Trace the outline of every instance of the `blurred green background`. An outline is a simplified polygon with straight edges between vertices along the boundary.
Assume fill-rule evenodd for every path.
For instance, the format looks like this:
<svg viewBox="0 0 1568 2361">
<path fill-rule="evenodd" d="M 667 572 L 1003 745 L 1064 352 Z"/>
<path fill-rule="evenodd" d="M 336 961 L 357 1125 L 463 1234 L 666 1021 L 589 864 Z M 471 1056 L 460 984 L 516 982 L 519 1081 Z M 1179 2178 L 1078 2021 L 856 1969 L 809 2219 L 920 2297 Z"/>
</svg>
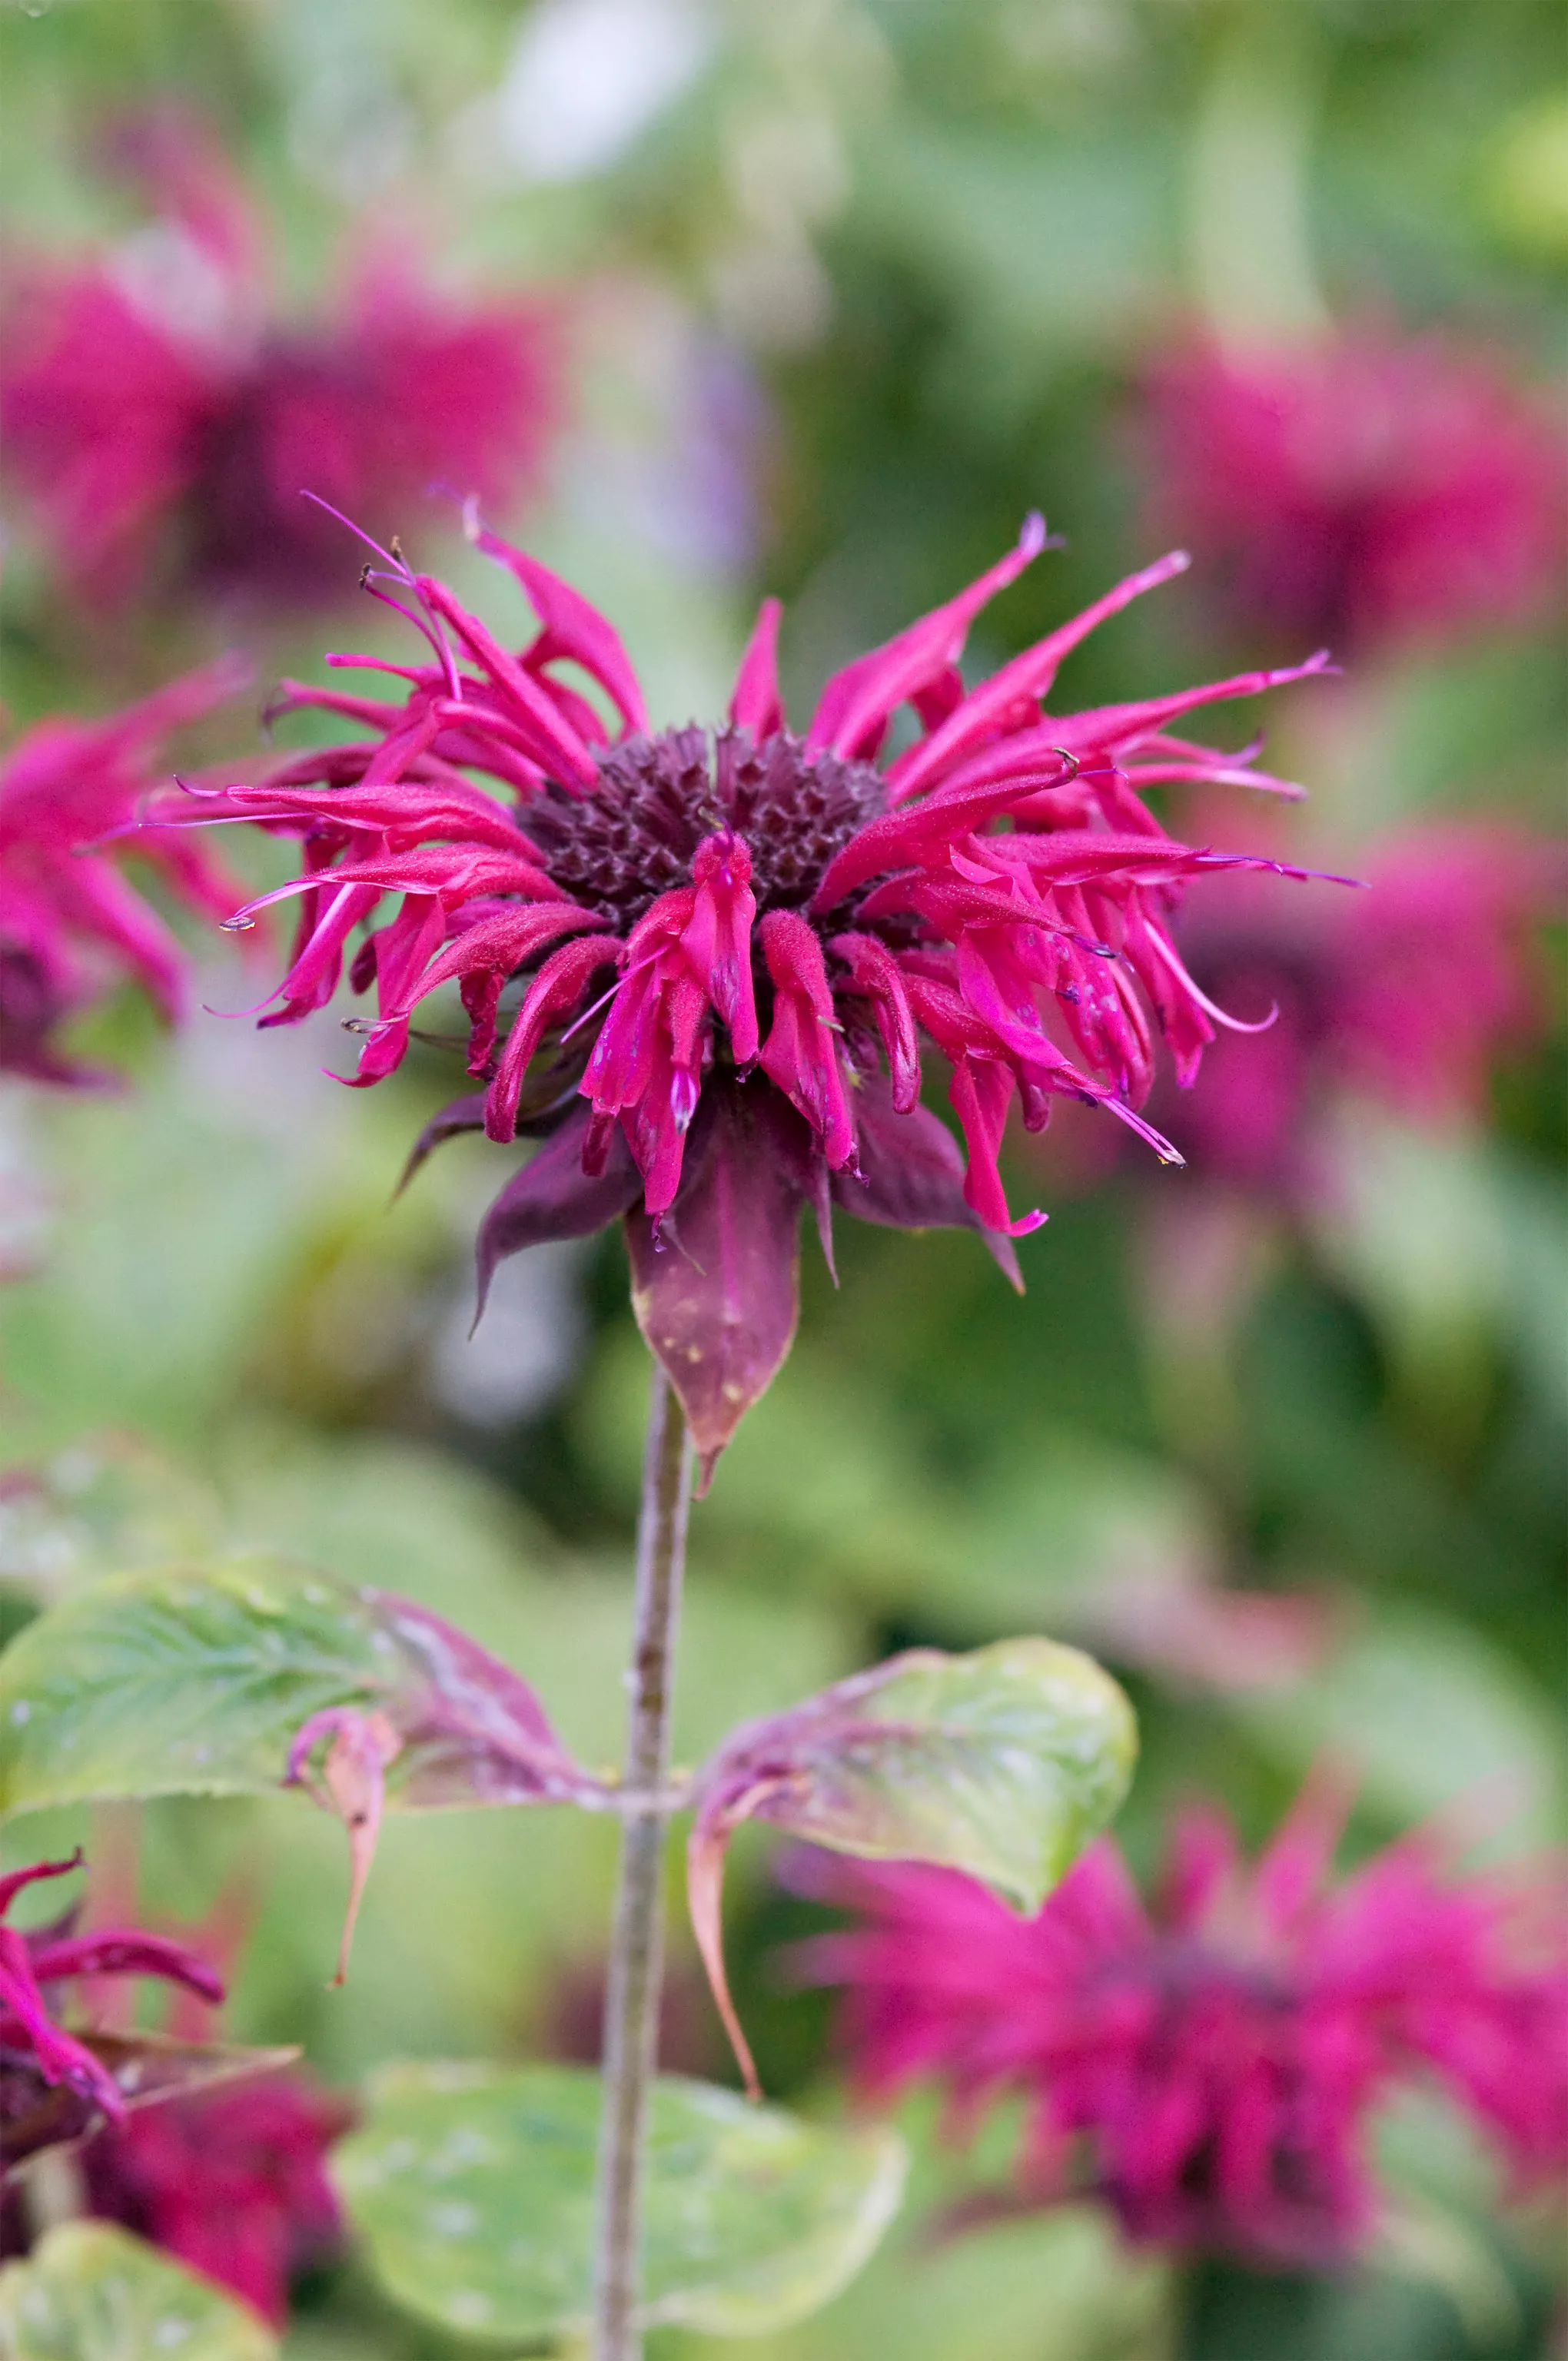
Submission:
<svg viewBox="0 0 1568 2361">
<path fill-rule="evenodd" d="M 1067 538 L 974 633 L 975 667 L 999 660 L 1146 557 L 1131 418 L 1144 357 L 1192 319 L 1287 332 L 1372 309 L 1478 334 L 1537 379 L 1562 366 L 1568 176 L 1559 12 L 1529 0 L 9 0 L 0 19 L 4 208 L 16 250 L 77 250 L 135 226 L 92 162 L 104 109 L 173 95 L 211 115 L 274 224 L 280 283 L 303 304 L 367 227 L 412 239 L 453 287 L 549 292 L 567 324 L 572 413 L 536 501 L 505 520 L 620 621 L 662 723 L 718 714 L 760 592 L 785 596 L 784 673 L 798 712 L 824 674 L 989 563 L 1035 504 Z M 1121 1836 L 1146 1864 L 1173 1797 L 1209 1788 L 1260 1839 L 1325 1745 L 1363 1769 L 1353 1846 L 1374 1844 L 1463 1794 L 1514 1849 L 1562 1833 L 1563 1417 L 1561 993 L 1554 1037 L 1497 1071 L 1487 1121 L 1426 1131 L 1369 1104 L 1354 1111 L 1332 1203 L 1254 1210 L 1246 1285 L 1196 1323 L 1151 1278 L 1171 1205 L 1201 1204 L 1203 1175 L 1084 1160 L 1070 1140 L 1014 1178 L 1050 1209 L 1016 1301 L 970 1238 L 840 1229 L 836 1291 L 808 1249 L 800 1342 L 696 1513 L 676 1752 L 689 1762 L 729 1725 L 917 1640 L 959 1646 L 1036 1627 L 1094 1646 L 1135 1695 L 1145 1755 Z M 81 1571 L 218 1541 L 271 1544 L 428 1600 L 525 1668 L 577 1750 L 616 1755 L 644 1373 L 618 1238 L 510 1264 L 471 1345 L 469 1241 L 510 1159 L 463 1140 L 389 1202 L 408 1139 L 456 1085 L 438 1049 L 363 1099 L 323 1077 L 346 1052 L 334 1018 L 271 1035 L 203 1013 L 170 1040 L 128 995 L 82 1033 L 135 1073 L 119 1099 L 0 1095 L 0 1400 L 5 1461 L 44 1468 L 48 1489 L 0 1504 L 7 1614 Z M 779 2361 L 1477 2361 L 1547 2351 L 1549 2254 L 1535 2227 L 1503 2215 L 1456 2125 L 1387 2125 L 1388 2171 L 1428 2209 L 1426 2247 L 1335 2281 L 1133 2263 L 1087 2209 L 1007 2224 L 932 2249 L 922 2211 L 981 2167 L 948 2154 L 916 2108 L 916 2194 L 866 2278 L 812 2323 L 747 2349 Z M 237 2038 L 300 2040 L 325 2077 L 348 2084 L 381 2058 L 558 2053 L 589 2025 L 612 1866 L 606 1828 L 549 1813 L 394 1821 L 384 1837 L 346 1992 L 326 1992 L 345 1873 L 337 1828 L 286 1801 L 147 1810 L 142 1908 L 193 1921 L 239 1876 L 256 1917 L 225 2024 Z M 1563 668 L 1544 631 L 1378 659 L 1332 709 L 1274 699 L 1270 763 L 1315 790 L 1296 840 L 1344 867 L 1376 829 L 1428 813 L 1552 818 Z M 10 714 L 104 708 L 234 633 L 211 606 L 82 621 L 18 520 L 2 591 Z M 810 1916 L 772 1884 L 765 1842 L 740 1846 L 731 1892 L 737 1992 L 772 2092 L 833 2103 L 825 2004 L 784 1990 L 774 1955 Z M 1242 661 L 1176 588 L 1117 620 L 1070 662 L 1069 706 L 1150 693 Z M 287 2351 L 300 2361 L 457 2355 L 400 2322 L 350 2268 L 307 2287 Z M 343 612 L 245 626 L 263 671 L 315 675 L 322 645 L 397 647 L 345 560 Z M 521 620 L 433 508 L 386 522 L 505 630 Z M 724 2078 L 722 2044 L 678 1933 L 669 2041 L 676 2062 Z M 221 1010 L 256 999 L 258 972 L 205 941 L 200 998 Z M 8 1858 L 74 1835 L 32 1820 L 5 1837 Z M 253 760 L 245 719 L 216 724 L 212 751 Z"/>
</svg>

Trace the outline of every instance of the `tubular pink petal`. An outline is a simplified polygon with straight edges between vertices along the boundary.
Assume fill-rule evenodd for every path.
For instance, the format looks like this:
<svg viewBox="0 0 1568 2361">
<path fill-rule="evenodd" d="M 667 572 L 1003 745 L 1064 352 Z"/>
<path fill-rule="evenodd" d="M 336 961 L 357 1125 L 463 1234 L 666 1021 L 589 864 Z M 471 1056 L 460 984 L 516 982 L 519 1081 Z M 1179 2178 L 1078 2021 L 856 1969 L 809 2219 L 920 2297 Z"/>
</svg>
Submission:
<svg viewBox="0 0 1568 2361">
<path fill-rule="evenodd" d="M 612 697 L 628 732 L 646 731 L 650 723 L 637 675 L 619 633 L 596 607 L 540 561 L 481 526 L 469 535 L 478 548 L 508 569 L 521 584 L 540 619 L 543 630 L 523 660 L 531 670 L 562 658 L 576 662 Z"/>
<path fill-rule="evenodd" d="M 429 577 L 419 577 L 418 588 L 434 609 L 447 620 L 476 662 L 510 700 L 513 718 L 533 754 L 550 774 L 581 792 L 592 789 L 598 769 L 587 747 L 565 720 L 549 692 L 538 685 L 521 664 L 500 647 L 478 619 L 469 614 L 444 586 Z"/>
<path fill-rule="evenodd" d="M 486 845 L 455 844 L 420 847 L 378 859 L 345 862 L 327 873 L 327 882 L 343 890 L 361 885 L 380 892 L 434 894 L 454 906 L 477 896 L 513 893 L 549 901 L 565 899 L 561 889 L 532 863 L 509 851 Z M 322 886 L 324 878 L 319 873 L 296 879 L 253 900 L 226 923 L 236 929 L 248 924 L 256 913 L 291 896 Z"/>
<path fill-rule="evenodd" d="M 968 1151 L 968 1166 L 962 1194 L 985 1228 L 1014 1237 L 1029 1234 L 1043 1224 L 1046 1215 L 1037 1209 L 1015 1220 L 1011 1216 L 1001 1180 L 997 1159 L 1014 1090 L 1014 1077 L 1007 1068 L 992 1059 L 960 1056 L 956 1061 L 948 1093 L 964 1132 Z"/>
<path fill-rule="evenodd" d="M 359 1907 L 378 1845 L 384 1797 L 386 1770 L 402 1750 L 403 1738 L 389 1717 L 377 1709 L 366 1714 L 350 1708 L 329 1708 L 311 1716 L 295 1734 L 289 1750 L 284 1784 L 303 1785 L 318 1806 L 339 1818 L 347 1831 L 351 1865 L 350 1884 L 333 1986 L 345 1982 Z M 323 1739 L 327 1742 L 319 1772 L 313 1768 L 310 1757 Z"/>
<path fill-rule="evenodd" d="M 190 1948 L 160 1936 L 132 1929 L 101 1928 L 87 1934 L 43 1943 L 32 1951 L 32 1968 L 40 1986 L 81 1976 L 135 1974 L 151 1976 L 179 1984 L 212 2006 L 221 2005 L 226 1993 L 223 1979 Z"/>
<path fill-rule="evenodd" d="M 59 1860 L 35 1862 L 0 1876 L 0 1919 L 4 1918 L 16 1894 L 32 1883 L 43 1880 L 50 1880 L 71 1872 L 84 1866 L 85 1855 L 79 1845 L 71 1856 Z"/>
<path fill-rule="evenodd" d="M 875 937 L 852 930 L 831 939 L 828 948 L 850 968 L 848 988 L 870 998 L 887 1060 L 894 1110 L 908 1113 L 918 1100 L 921 1074 L 918 1040 L 913 1009 L 894 953 Z"/>
<path fill-rule="evenodd" d="M 544 944 L 564 932 L 603 929 L 607 922 L 599 915 L 562 903 L 505 905 L 492 916 L 468 928 L 443 948 L 421 976 L 409 1002 L 422 999 L 446 982 L 477 971 L 508 976 Z"/>
<path fill-rule="evenodd" d="M 748 730 L 757 745 L 784 727 L 785 717 L 777 677 L 776 646 L 783 605 L 775 597 L 762 599 L 757 619 L 740 662 L 729 710 L 730 719 L 737 727 Z"/>
<path fill-rule="evenodd" d="M 1191 562 L 1186 552 L 1174 551 L 1124 579 L 1083 612 L 1008 664 L 973 692 L 932 735 L 900 757 L 889 769 L 890 803 L 899 805 L 934 782 L 964 753 L 1001 726 L 1022 699 L 1038 703 L 1048 692 L 1063 657 L 1103 621 L 1149 590 L 1184 572 Z"/>
<path fill-rule="evenodd" d="M 1231 1016 L 1202 993 L 1187 971 L 1168 939 L 1159 928 L 1151 925 L 1147 929 L 1148 939 L 1156 953 L 1168 969 L 1185 994 L 1216 1023 L 1231 1032 L 1245 1035 L 1262 1033 L 1271 1028 L 1278 1017 L 1278 1003 L 1272 1005 L 1267 1015 L 1259 1020 L 1245 1021 Z"/>
<path fill-rule="evenodd" d="M 881 815 L 862 827 L 828 865 L 810 906 L 814 912 L 830 913 L 857 886 L 880 874 L 931 857 L 933 850 L 969 833 L 1009 808 L 1024 791 L 1015 780 L 981 785 Z M 1070 778 L 1076 769 L 1071 755 L 1061 757 L 1060 775 Z"/>
<path fill-rule="evenodd" d="M 769 973 L 775 991 L 773 1021 L 761 1056 L 760 1064 L 821 1137 L 828 1167 L 834 1170 L 854 1161 L 854 1134 L 837 1049 L 838 1026 L 820 940 L 806 921 L 792 911 L 775 910 L 764 917 L 759 930 Z"/>
<path fill-rule="evenodd" d="M 1206 704 L 1257 695 L 1307 678 L 1332 675 L 1337 670 L 1326 651 L 1319 651 L 1301 664 L 1279 669 L 1249 672 L 1158 698 L 1087 710 L 1055 720 L 1051 725 L 1063 744 L 1080 753 L 1101 749 L 1131 749 L 1145 735 L 1161 730 L 1167 721 Z"/>
<path fill-rule="evenodd" d="M 844 758 L 874 753 L 892 711 L 944 676 L 961 652 L 969 625 L 975 614 L 1025 569 L 1047 544 L 1043 518 L 1033 512 L 1025 521 L 1016 548 L 956 597 L 885 643 L 833 675 L 825 687 L 805 741 L 809 751 L 826 747 Z"/>
<path fill-rule="evenodd" d="M 735 1061 L 743 1068 L 753 1063 L 758 1057 L 759 1038 L 751 961 L 751 932 L 757 904 L 751 887 L 751 858 L 743 840 L 728 832 L 705 839 L 694 857 L 692 872 L 696 889 L 693 910 L 681 937 L 682 949 L 692 970 L 729 1029 Z"/>
<path fill-rule="evenodd" d="M 8 2040 L 15 2043 L 14 2026 L 45 2081 L 52 2085 L 63 2081 L 81 2092 L 114 2120 L 124 2114 L 124 2102 L 113 2077 L 87 2048 L 56 2026 L 49 2017 L 24 1938 L 8 1927 L 0 1926 L 0 2023 Z"/>
<path fill-rule="evenodd" d="M 490 1138 L 505 1142 L 514 1137 L 523 1075 L 551 1020 L 574 1007 L 592 975 L 615 957 L 614 944 L 597 936 L 564 943 L 545 959 L 521 1003 L 487 1099 L 486 1132 Z"/>
</svg>

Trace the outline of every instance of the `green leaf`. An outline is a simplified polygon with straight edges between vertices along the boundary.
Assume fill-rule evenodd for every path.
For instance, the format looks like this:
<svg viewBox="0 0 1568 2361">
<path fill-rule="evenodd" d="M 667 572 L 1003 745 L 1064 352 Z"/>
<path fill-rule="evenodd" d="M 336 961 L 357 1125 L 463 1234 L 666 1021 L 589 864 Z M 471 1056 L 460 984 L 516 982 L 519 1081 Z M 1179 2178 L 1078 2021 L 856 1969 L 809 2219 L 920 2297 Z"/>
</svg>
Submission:
<svg viewBox="0 0 1568 2361">
<path fill-rule="evenodd" d="M 277 1561 L 258 1557 L 216 1567 L 181 1567 L 110 1577 L 55 1608 L 23 1631 L 0 1659 L 0 1809 L 10 1812 L 78 1800 L 179 1793 L 233 1794 L 271 1791 L 282 1779 L 291 1735 L 312 1713 L 333 1703 L 380 1701 L 397 1667 L 390 1642 L 377 1648 L 378 1618 L 360 1595 Z"/>
<path fill-rule="evenodd" d="M 400 2304 L 446 2327 L 508 2344 L 582 2331 L 590 2309 L 600 2081 L 589 2069 L 421 2065 L 389 2069 L 373 2082 L 367 2123 L 335 2149 L 333 2170 L 385 2288 Z M 789 2323 L 828 2301 L 864 2263 L 897 2206 L 905 2172 L 903 2145 L 886 2127 L 819 2125 L 694 2080 L 664 2076 L 653 2085 L 643 2252 L 644 2325 L 678 2324 L 713 2334 L 754 2334 Z"/>
<path fill-rule="evenodd" d="M 724 1849 L 742 1821 L 759 1817 L 803 1839 L 863 1858 L 911 1860 L 960 1870 L 990 1884 L 1021 1910 L 1031 1913 L 1119 1808 L 1130 1783 L 1136 1750 L 1136 1724 L 1124 1691 L 1091 1657 L 1042 1638 L 1025 1636 L 959 1655 L 915 1649 L 839 1684 L 783 1714 L 741 1726 L 696 1774 L 696 1817 L 688 1850 L 688 1892 L 693 1925 L 719 2010 L 750 2086 L 756 2089 L 752 2064 L 728 1994 L 722 1958 L 720 1893 Z"/>
<path fill-rule="evenodd" d="M 383 1718 L 395 1755 L 389 1800 L 411 1806 L 559 1799 L 593 1785 L 560 1748 L 532 1690 L 510 1670 L 427 1610 L 388 1592 L 354 1588 L 273 1558 L 253 1557 L 208 1567 L 180 1567 L 112 1577 L 63 1602 L 24 1630 L 0 1659 L 0 1810 L 10 1812 L 92 1798 L 270 1792 L 285 1778 L 292 1739 L 312 1718 L 334 1708 Z"/>
<path fill-rule="evenodd" d="M 148 2361 L 168 2355 L 171 2361 L 277 2361 L 278 2340 L 253 2314 L 210 2282 L 189 2273 L 166 2255 L 114 2224 L 71 2221 L 51 2231 L 28 2260 L 0 2269 L 0 2350 L 12 2361 Z"/>
</svg>

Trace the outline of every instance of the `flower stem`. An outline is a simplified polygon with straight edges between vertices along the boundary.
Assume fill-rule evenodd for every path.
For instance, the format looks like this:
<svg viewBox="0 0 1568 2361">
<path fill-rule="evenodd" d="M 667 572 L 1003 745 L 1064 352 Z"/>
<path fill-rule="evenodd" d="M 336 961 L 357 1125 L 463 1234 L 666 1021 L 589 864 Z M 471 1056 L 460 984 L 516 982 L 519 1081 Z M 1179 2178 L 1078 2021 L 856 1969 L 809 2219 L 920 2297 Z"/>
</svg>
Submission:
<svg viewBox="0 0 1568 2361">
<path fill-rule="evenodd" d="M 624 1780 L 627 1790 L 662 1799 L 624 1819 L 605 2014 L 593 2361 L 638 2361 L 643 2348 L 636 2320 L 640 2274 L 642 2183 L 648 2102 L 655 2068 L 663 1960 L 662 1871 L 669 1805 L 665 1800 L 676 1636 L 684 1567 L 692 1466 L 691 1443 L 685 1417 L 662 1368 L 654 1365 L 639 1521 L 634 1646 L 628 1679 L 630 1700 Z"/>
</svg>

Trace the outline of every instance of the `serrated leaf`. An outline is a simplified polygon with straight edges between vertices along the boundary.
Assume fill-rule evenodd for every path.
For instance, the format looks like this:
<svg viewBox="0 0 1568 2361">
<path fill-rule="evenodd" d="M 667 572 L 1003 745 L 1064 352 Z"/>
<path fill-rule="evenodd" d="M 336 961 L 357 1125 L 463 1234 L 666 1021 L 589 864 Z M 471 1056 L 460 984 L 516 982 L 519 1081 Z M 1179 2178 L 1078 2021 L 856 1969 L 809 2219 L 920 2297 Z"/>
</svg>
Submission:
<svg viewBox="0 0 1568 2361">
<path fill-rule="evenodd" d="M 333 2173 L 384 2286 L 400 2305 L 443 2326 L 509 2344 L 581 2332 L 590 2316 L 600 2081 L 589 2069 L 424 2065 L 389 2069 L 372 2084 L 367 2122 L 334 2150 Z M 835 2295 L 867 2258 L 897 2206 L 905 2169 L 902 2142 L 886 2127 L 821 2125 L 688 2078 L 660 2076 L 652 2088 L 643 2248 L 643 2324 L 679 2324 L 713 2334 L 757 2334 L 805 2316 Z"/>
<path fill-rule="evenodd" d="M 74 2036 L 111 2073 L 128 2112 L 195 2093 L 223 2083 L 280 2068 L 299 2057 L 298 2048 L 252 2048 L 189 2042 L 153 2033 L 123 2035 L 84 2031 Z M 92 2098 L 63 2081 L 47 2082 L 32 2052 L 0 2044 L 0 2181 L 39 2150 L 81 2140 L 103 2126 L 105 2115 Z"/>
<path fill-rule="evenodd" d="M 29 1624 L 0 1658 L 0 1810 L 10 1812 L 81 1800 L 181 1793 L 269 1793 L 284 1779 L 291 1740 L 313 1716 L 336 1707 L 386 1716 L 401 1742 L 389 1782 L 389 1800 L 409 1807 L 565 1799 L 583 1777 L 556 1741 L 535 1695 L 517 1675 L 442 1620 L 394 1594 L 349 1586 L 270 1557 L 110 1577 Z"/>
<path fill-rule="evenodd" d="M 1136 1749 L 1135 1721 L 1123 1690 L 1098 1664 L 1077 1650 L 1035 1637 L 1007 1640 L 960 1656 L 916 1649 L 839 1684 L 783 1714 L 740 1727 L 697 1773 L 687 1883 L 694 1929 L 739 2060 L 753 2090 L 755 2072 L 728 1996 L 722 1960 L 720 1888 L 724 1850 L 735 1828 L 760 1817 L 798 1837 L 865 1858 L 914 1860 L 962 1870 L 993 1887 L 1022 1910 L 1033 1911 L 1120 1806 L 1130 1782 Z"/>
<path fill-rule="evenodd" d="M 50 2231 L 29 2259 L 0 2269 L 0 2349 L 10 2361 L 146 2361 L 167 2355 L 180 2361 L 276 2361 L 279 2343 L 258 2319 L 209 2281 L 187 2271 L 165 2254 L 113 2224 L 71 2221 Z"/>
</svg>

